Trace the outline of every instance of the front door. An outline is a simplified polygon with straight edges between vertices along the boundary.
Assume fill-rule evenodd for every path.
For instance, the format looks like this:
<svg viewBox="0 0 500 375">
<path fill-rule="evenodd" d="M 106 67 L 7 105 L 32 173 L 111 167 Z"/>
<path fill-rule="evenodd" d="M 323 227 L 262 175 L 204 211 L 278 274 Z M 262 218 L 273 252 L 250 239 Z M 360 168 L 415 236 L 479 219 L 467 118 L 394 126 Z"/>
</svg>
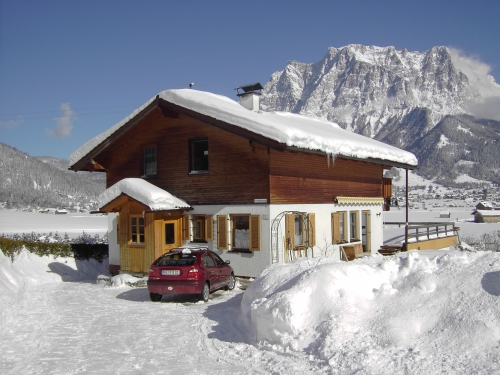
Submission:
<svg viewBox="0 0 500 375">
<path fill-rule="evenodd" d="M 182 234 L 181 232 L 182 228 L 181 223 L 181 219 L 171 219 L 167 220 L 163 220 L 163 246 L 164 252 L 168 252 L 174 248 L 182 246 Z"/>
</svg>

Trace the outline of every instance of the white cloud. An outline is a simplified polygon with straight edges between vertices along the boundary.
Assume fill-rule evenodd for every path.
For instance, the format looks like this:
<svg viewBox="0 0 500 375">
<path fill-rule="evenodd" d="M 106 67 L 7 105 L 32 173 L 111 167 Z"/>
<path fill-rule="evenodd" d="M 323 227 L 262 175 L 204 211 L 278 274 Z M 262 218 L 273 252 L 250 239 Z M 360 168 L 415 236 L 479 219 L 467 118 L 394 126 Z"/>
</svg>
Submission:
<svg viewBox="0 0 500 375">
<path fill-rule="evenodd" d="M 472 114 L 476 117 L 486 119 L 492 119 L 500 122 L 500 96 L 495 97 L 491 96 L 492 97 L 486 97 L 479 101 L 478 102 L 468 103 L 466 109 Z"/>
<path fill-rule="evenodd" d="M 477 92 L 479 96 L 478 99 L 466 104 L 466 110 L 475 116 L 481 118 L 487 118 L 496 120 L 500 120 L 500 86 L 490 74 L 491 66 L 483 62 L 477 56 L 468 56 L 458 49 L 453 48 L 449 48 L 454 65 L 463 73 L 467 76 L 471 85 Z"/>
<path fill-rule="evenodd" d="M 12 128 L 16 127 L 21 124 L 24 120 L 25 119 L 19 119 L 17 120 L 10 120 L 0 121 L 0 128 Z"/>
<path fill-rule="evenodd" d="M 55 121 L 56 119 L 57 125 L 55 129 L 46 129 L 46 132 L 49 137 L 60 138 L 69 137 L 73 128 L 73 124 L 72 123 L 75 118 L 75 113 L 71 109 L 69 103 L 62 103 L 60 108 L 63 113 L 63 116 L 54 118 Z"/>
</svg>

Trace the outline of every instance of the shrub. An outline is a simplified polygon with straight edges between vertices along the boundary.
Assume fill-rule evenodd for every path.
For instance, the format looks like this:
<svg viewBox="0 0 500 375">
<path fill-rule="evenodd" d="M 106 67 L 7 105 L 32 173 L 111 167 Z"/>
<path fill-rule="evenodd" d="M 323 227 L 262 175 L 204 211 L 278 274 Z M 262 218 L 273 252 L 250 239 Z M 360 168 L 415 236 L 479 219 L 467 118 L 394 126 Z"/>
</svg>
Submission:
<svg viewBox="0 0 500 375">
<path fill-rule="evenodd" d="M 29 251 L 40 256 L 52 255 L 55 257 L 73 257 L 79 260 L 95 259 L 101 262 L 108 257 L 108 234 L 106 233 L 101 239 L 99 235 L 92 236 L 84 232 L 78 237 L 74 239 L 70 239 L 68 235 L 61 237 L 57 232 L 53 235 L 52 233 L 46 234 L 37 234 L 33 232 L 27 234 L 16 234 L 8 236 L 3 235 L 0 239 L 0 250 L 7 256 L 14 260 L 16 254 L 20 252 L 23 246 Z"/>
<path fill-rule="evenodd" d="M 4 254 L 13 258 L 20 252 L 23 246 L 29 251 L 40 256 L 52 255 L 56 257 L 69 257 L 73 255 L 70 244 L 60 243 L 38 242 L 27 240 L 23 240 L 11 239 L 0 237 L 0 248 Z"/>
</svg>

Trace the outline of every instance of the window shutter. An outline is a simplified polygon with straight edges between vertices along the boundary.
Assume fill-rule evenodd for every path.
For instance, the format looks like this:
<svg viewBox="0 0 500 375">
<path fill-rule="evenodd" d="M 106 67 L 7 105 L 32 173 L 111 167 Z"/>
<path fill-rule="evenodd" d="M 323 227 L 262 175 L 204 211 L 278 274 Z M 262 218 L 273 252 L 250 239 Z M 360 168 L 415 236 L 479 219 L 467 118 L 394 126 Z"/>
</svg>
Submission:
<svg viewBox="0 0 500 375">
<path fill-rule="evenodd" d="M 208 241 L 213 241 L 213 216 L 209 215 L 208 214 L 205 218 L 205 239 Z"/>
<path fill-rule="evenodd" d="M 124 213 L 120 213 L 119 216 L 119 234 L 118 243 L 122 245 L 128 243 L 129 237 L 128 239 L 129 224 L 128 215 Z"/>
<path fill-rule="evenodd" d="M 316 245 L 315 232 L 315 214 L 313 213 L 309 213 L 307 217 L 308 217 L 308 241 L 309 241 L 308 245 L 311 247 Z"/>
<path fill-rule="evenodd" d="M 357 211 L 350 211 L 349 219 L 350 221 L 349 241 L 357 240 L 360 240 L 359 219 L 359 212 Z M 354 229 L 354 235 L 353 237 L 352 229 Z"/>
<path fill-rule="evenodd" d="M 290 250 L 294 248 L 295 246 L 295 214 L 288 214 L 285 216 L 285 220 L 286 242 L 286 248 Z"/>
<path fill-rule="evenodd" d="M 225 215 L 218 215 L 217 218 L 217 245 L 218 249 L 223 250 L 227 250 L 228 248 L 227 227 L 227 216 Z"/>
<path fill-rule="evenodd" d="M 249 246 L 251 251 L 259 251 L 260 249 L 260 216 L 258 215 L 251 215 L 250 218 L 249 222 L 250 242 Z"/>
<path fill-rule="evenodd" d="M 367 252 L 371 252 L 371 213 L 372 212 L 368 211 L 366 213 L 366 250 Z"/>
<path fill-rule="evenodd" d="M 340 224 L 339 213 L 337 212 L 333 213 L 332 214 L 332 238 L 334 243 L 340 243 Z"/>
<path fill-rule="evenodd" d="M 188 215 L 184 215 L 182 218 L 182 226 L 183 240 L 185 240 L 189 241 L 190 239 L 190 216 Z"/>
</svg>

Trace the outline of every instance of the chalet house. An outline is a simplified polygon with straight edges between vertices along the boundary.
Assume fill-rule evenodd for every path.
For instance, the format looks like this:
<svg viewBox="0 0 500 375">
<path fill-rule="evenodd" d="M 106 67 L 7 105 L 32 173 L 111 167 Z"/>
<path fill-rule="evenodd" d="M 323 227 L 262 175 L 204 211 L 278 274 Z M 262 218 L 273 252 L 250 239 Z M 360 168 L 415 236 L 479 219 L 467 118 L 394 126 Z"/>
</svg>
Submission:
<svg viewBox="0 0 500 375">
<path fill-rule="evenodd" d="M 484 201 L 482 201 L 478 203 L 475 208 L 477 209 L 475 210 L 493 210 L 495 209 L 492 203 L 490 202 Z"/>
<path fill-rule="evenodd" d="M 107 190 L 101 195 L 100 210 L 107 213 L 110 221 L 110 272 L 146 273 L 155 258 L 175 247 L 192 242 L 203 243 L 230 262 L 237 275 L 255 277 L 270 264 L 288 261 L 298 256 L 314 256 L 353 257 L 377 251 L 383 243 L 382 214 L 384 200 L 392 195 L 391 180 L 383 177 L 384 171 L 394 166 L 406 169 L 416 169 L 417 161 L 413 154 L 345 130 L 329 121 L 288 113 L 258 111 L 259 85 L 243 87 L 239 103 L 223 96 L 189 89 L 163 91 L 123 120 L 79 148 L 70 157 L 71 170 L 106 172 Z"/>
</svg>

